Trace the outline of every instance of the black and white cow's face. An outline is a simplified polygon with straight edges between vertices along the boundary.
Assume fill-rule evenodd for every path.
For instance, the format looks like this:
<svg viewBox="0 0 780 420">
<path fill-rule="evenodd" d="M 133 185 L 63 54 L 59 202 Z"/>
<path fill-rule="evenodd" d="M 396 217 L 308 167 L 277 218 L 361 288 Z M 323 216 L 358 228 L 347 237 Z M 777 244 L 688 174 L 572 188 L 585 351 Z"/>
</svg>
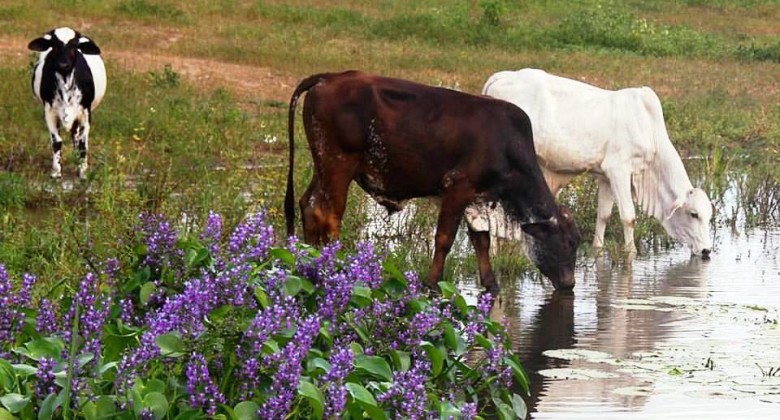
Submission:
<svg viewBox="0 0 780 420">
<path fill-rule="evenodd" d="M 100 49 L 93 41 L 70 28 L 64 27 L 52 30 L 41 37 L 33 40 L 28 44 L 28 49 L 42 53 L 48 51 L 48 54 L 55 59 L 56 67 L 57 71 L 66 74 L 72 71 L 76 58 L 77 52 L 84 54 L 100 55 Z"/>
</svg>

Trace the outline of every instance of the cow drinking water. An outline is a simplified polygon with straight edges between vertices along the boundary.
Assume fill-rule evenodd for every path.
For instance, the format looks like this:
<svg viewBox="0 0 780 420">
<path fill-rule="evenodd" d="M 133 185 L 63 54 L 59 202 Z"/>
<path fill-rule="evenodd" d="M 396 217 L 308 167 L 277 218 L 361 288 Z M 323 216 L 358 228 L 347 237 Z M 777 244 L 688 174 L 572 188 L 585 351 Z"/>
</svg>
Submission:
<svg viewBox="0 0 780 420">
<path fill-rule="evenodd" d="M 99 47 L 89 38 L 70 28 L 62 27 L 53 30 L 30 42 L 27 48 L 40 53 L 32 75 L 32 88 L 35 95 L 44 105 L 44 118 L 51 137 L 53 155 L 51 176 L 58 179 L 61 175 L 61 156 L 62 140 L 59 130 L 64 129 L 71 133 L 74 146 L 79 152 L 78 177 L 86 178 L 88 142 L 92 112 L 100 103 L 105 93 L 106 85 L 106 73 Z"/>
<path fill-rule="evenodd" d="M 535 155 L 530 122 L 524 111 L 507 102 L 354 71 L 342 73 L 313 75 L 302 81 L 292 95 L 289 111 L 290 158 L 285 202 L 288 236 L 294 233 L 294 204 L 293 177 L 295 108 L 300 95 L 308 91 L 303 107 L 303 121 L 313 160 L 314 172 L 312 180 L 300 200 L 305 242 L 320 243 L 338 238 L 350 183 L 354 180 L 379 203 L 391 211 L 399 211 L 407 200 L 418 197 L 435 197 L 440 199 L 433 264 L 428 278 L 433 287 L 441 278 L 446 257 L 451 247 L 466 207 L 475 202 L 499 202 L 507 211 L 508 217 L 522 225 L 523 231 L 535 238 L 532 260 L 557 289 L 574 287 L 574 262 L 580 236 L 572 215 L 567 208 L 557 205 L 544 179 Z M 489 232 L 469 229 L 469 237 L 476 252 L 482 285 L 493 294 L 499 289 L 489 262 Z"/>
<path fill-rule="evenodd" d="M 581 82 L 549 74 L 541 70 L 524 69 L 517 71 L 502 71 L 489 77 L 483 89 L 483 94 L 512 102 L 527 112 L 533 123 L 533 137 L 540 164 L 551 191 L 555 194 L 577 175 L 588 172 L 598 179 L 598 209 L 593 247 L 603 248 L 605 228 L 615 202 L 623 224 L 625 247 L 631 254 L 636 251 L 633 237 L 635 214 L 633 199 L 639 203 L 643 211 L 659 220 L 671 237 L 689 246 L 692 253 L 708 258 L 711 251 L 710 224 L 714 208 L 702 188 L 694 188 L 682 162 L 667 133 L 660 101 L 650 87 L 630 88 L 614 91 L 601 89 Z"/>
</svg>

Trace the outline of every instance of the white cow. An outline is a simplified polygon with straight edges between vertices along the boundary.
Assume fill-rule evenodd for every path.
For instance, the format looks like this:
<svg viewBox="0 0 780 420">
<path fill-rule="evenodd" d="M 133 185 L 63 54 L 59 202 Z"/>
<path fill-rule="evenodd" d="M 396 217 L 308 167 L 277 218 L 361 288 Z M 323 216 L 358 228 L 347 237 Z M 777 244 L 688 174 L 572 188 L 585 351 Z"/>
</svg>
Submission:
<svg viewBox="0 0 780 420">
<path fill-rule="evenodd" d="M 483 89 L 483 94 L 506 100 L 522 108 L 531 118 L 536 153 L 548 184 L 554 195 L 577 175 L 588 172 L 598 178 L 598 212 L 593 246 L 597 249 L 604 247 L 604 232 L 613 204 L 617 203 L 624 230 L 625 249 L 633 254 L 636 250 L 633 238 L 635 215 L 633 199 L 639 203 L 643 211 L 659 220 L 671 237 L 688 245 L 693 253 L 707 258 L 711 252 L 710 223 L 714 208 L 705 192 L 699 188 L 694 188 L 679 156 L 668 136 L 660 102 L 653 90 L 647 87 L 622 89 L 617 91 L 606 90 L 534 69 L 498 72 L 488 79 Z M 485 208 L 467 210 L 467 220 L 477 230 L 486 230 Z"/>
</svg>

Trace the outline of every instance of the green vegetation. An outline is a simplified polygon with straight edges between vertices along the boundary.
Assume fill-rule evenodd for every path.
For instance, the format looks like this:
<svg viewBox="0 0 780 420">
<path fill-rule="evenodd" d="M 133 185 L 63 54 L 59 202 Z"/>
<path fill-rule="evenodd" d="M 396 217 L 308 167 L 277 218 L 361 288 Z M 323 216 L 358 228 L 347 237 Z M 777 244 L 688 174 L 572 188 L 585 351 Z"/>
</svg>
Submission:
<svg viewBox="0 0 780 420">
<path fill-rule="evenodd" d="M 232 226 L 250 212 L 264 207 L 273 225 L 282 227 L 281 202 L 286 164 L 286 104 L 294 84 L 309 73 L 355 68 L 476 93 L 491 72 L 536 66 L 607 88 L 651 85 L 662 99 L 670 133 L 681 155 L 701 158 L 686 163 L 693 178 L 721 205 L 727 187 L 737 188 L 749 224 L 770 223 L 778 217 L 778 152 L 780 148 L 780 103 L 777 91 L 779 69 L 776 21 L 780 20 L 780 4 L 776 1 L 598 1 L 562 2 L 505 0 L 345 1 L 267 0 L 258 2 L 131 0 L 75 0 L 66 2 L 9 0 L 0 5 L 0 89 L 5 93 L 0 99 L 0 183 L 0 258 L 13 273 L 31 269 L 48 283 L 83 271 L 86 260 L 104 257 L 106 244 L 126 237 L 134 215 L 147 210 L 173 216 L 184 228 L 204 219 L 209 210 L 221 212 Z M 29 94 L 30 60 L 25 43 L 52 27 L 65 25 L 81 29 L 102 46 L 109 70 L 108 96 L 94 114 L 89 179 L 84 184 L 73 180 L 75 154 L 66 140 L 65 181 L 55 182 L 46 179 L 51 154 L 39 106 Z M 435 206 L 422 203 L 405 232 L 392 234 L 395 261 L 425 271 L 430 257 L 429 241 L 422 241 L 433 226 Z M 573 206 L 587 243 L 593 231 L 596 185 L 581 177 L 560 198 Z M 365 200 L 358 188 L 353 188 L 342 239 L 349 247 L 366 234 Z M 662 247 L 672 246 L 655 220 L 640 219 L 636 230 L 641 246 Z M 299 192 L 312 174 L 304 137 L 300 132 L 296 173 Z M 528 268 L 515 249 L 495 259 L 503 271 Z M 447 273 L 473 272 L 473 262 L 456 256 Z M 620 243 L 620 223 L 611 222 L 606 236 L 611 248 Z M 737 215 L 718 213 L 719 223 L 737 223 Z M 749 163 L 751 176 L 735 175 Z"/>
</svg>

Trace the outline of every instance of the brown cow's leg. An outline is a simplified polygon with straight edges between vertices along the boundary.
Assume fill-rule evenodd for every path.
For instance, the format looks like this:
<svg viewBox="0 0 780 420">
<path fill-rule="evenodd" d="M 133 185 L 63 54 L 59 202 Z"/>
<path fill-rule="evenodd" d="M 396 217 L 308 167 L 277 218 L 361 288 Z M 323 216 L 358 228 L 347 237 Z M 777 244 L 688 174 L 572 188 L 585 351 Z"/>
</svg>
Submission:
<svg viewBox="0 0 780 420">
<path fill-rule="evenodd" d="M 303 220 L 305 236 L 305 241 L 314 244 L 321 244 L 339 239 L 341 223 L 346 206 L 347 196 L 349 185 L 353 177 L 353 173 L 350 167 L 355 165 L 342 164 L 339 168 L 330 170 L 325 167 L 323 171 L 328 176 L 315 176 L 301 199 L 300 203 Z"/>
<path fill-rule="evenodd" d="M 433 261 L 431 270 L 429 274 L 429 286 L 435 291 L 438 283 L 442 278 L 446 257 L 451 249 L 453 243 L 461 220 L 466 207 L 473 201 L 475 192 L 471 186 L 464 182 L 460 184 L 450 186 L 445 192 L 442 198 L 437 227 L 435 242 L 435 248 Z"/>
<path fill-rule="evenodd" d="M 501 290 L 492 270 L 489 254 L 490 250 L 490 233 L 486 231 L 474 231 L 469 228 L 469 235 L 470 241 L 475 250 L 478 263 L 479 274 L 482 286 L 486 289 L 486 292 L 491 293 L 495 299 Z"/>
</svg>

